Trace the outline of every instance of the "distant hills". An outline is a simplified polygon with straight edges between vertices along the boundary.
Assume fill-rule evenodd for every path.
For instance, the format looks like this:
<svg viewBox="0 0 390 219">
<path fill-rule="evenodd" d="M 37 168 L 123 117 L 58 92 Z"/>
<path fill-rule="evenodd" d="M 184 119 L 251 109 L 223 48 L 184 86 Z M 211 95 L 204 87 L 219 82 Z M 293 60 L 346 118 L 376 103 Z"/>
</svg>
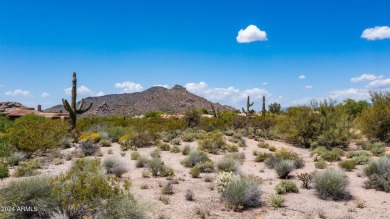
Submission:
<svg viewBox="0 0 390 219">
<path fill-rule="evenodd" d="M 211 102 L 204 98 L 191 93 L 183 87 L 179 85 L 175 85 L 173 88 L 169 89 L 162 87 L 153 87 L 141 92 L 118 94 L 114 94 L 96 97 L 89 97 L 84 99 L 84 105 L 88 105 L 91 101 L 93 104 L 90 110 L 83 114 L 83 116 L 93 115 L 100 116 L 111 116 L 115 115 L 132 116 L 137 116 L 153 111 L 159 111 L 167 113 L 177 113 L 182 114 L 187 110 L 193 108 L 203 108 L 211 110 L 211 104 L 223 111 L 235 110 L 233 107 Z M 43 112 L 67 112 L 62 105 L 58 105 L 47 109 Z"/>
</svg>

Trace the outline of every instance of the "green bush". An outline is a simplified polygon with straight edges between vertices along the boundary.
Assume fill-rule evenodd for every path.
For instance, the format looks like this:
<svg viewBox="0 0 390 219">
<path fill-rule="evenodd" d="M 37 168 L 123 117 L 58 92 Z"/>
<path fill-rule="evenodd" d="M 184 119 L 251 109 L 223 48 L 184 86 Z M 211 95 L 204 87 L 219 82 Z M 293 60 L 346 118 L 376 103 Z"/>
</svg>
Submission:
<svg viewBox="0 0 390 219">
<path fill-rule="evenodd" d="M 125 163 L 119 161 L 117 158 L 113 157 L 109 157 L 103 162 L 103 166 L 105 167 L 107 173 L 110 174 L 114 174 L 115 176 L 120 178 L 124 173 L 128 172 L 128 168 L 127 168 Z"/>
<path fill-rule="evenodd" d="M 184 155 L 188 155 L 190 153 L 191 149 L 189 145 L 185 145 L 182 151 L 183 156 Z"/>
<path fill-rule="evenodd" d="M 19 162 L 24 160 L 25 158 L 25 154 L 22 152 L 13 152 L 10 157 L 9 160 L 9 165 L 12 166 L 16 166 L 20 163 Z"/>
<path fill-rule="evenodd" d="M 221 133 L 219 132 L 209 132 L 211 133 L 207 133 L 203 139 L 199 141 L 199 149 L 210 153 L 217 154 L 219 150 L 223 148 L 225 145 L 226 144 Z"/>
<path fill-rule="evenodd" d="M 367 163 L 371 158 L 371 156 L 369 152 L 365 151 L 350 151 L 347 153 L 347 157 L 353 159 L 357 165 L 361 165 Z"/>
<path fill-rule="evenodd" d="M 162 194 L 165 195 L 170 195 L 174 194 L 173 189 L 172 183 L 170 181 L 166 183 L 163 187 L 161 191 Z"/>
<path fill-rule="evenodd" d="M 1 179 L 5 178 L 9 176 L 9 172 L 8 168 L 5 164 L 1 163 L 0 164 L 0 179 Z"/>
<path fill-rule="evenodd" d="M 0 142 L 0 158 L 5 157 L 10 157 L 11 155 L 11 147 L 7 146 L 7 145 Z"/>
<path fill-rule="evenodd" d="M 264 142 L 260 142 L 256 145 L 260 148 L 263 148 L 268 149 L 270 145 L 268 143 Z"/>
<path fill-rule="evenodd" d="M 100 165 L 100 161 L 96 159 L 79 159 L 73 162 L 71 167 L 68 171 L 57 176 L 51 180 L 50 185 L 53 187 L 52 194 L 60 204 L 60 210 L 66 214 L 70 218 L 79 218 L 88 217 L 97 214 L 108 206 L 105 203 L 112 201 L 116 198 L 121 198 L 128 194 L 129 182 L 125 181 L 123 185 L 120 184 L 120 180 L 117 178 L 105 175 Z"/>
<path fill-rule="evenodd" d="M 323 159 L 321 159 L 315 162 L 315 167 L 318 169 L 325 169 L 327 166 L 326 160 L 325 162 Z"/>
<path fill-rule="evenodd" d="M 369 177 L 369 181 L 365 182 L 365 186 L 368 188 L 373 188 L 380 191 L 390 192 L 390 157 L 385 156 L 378 159 L 380 160 L 375 161 L 371 161 L 368 165 L 364 170 L 365 174 Z"/>
<path fill-rule="evenodd" d="M 150 156 L 153 158 L 160 158 L 161 156 L 161 150 L 158 148 L 156 148 L 150 152 Z"/>
<path fill-rule="evenodd" d="M 295 169 L 295 165 L 293 161 L 285 160 L 281 160 L 281 161 L 277 163 L 274 167 L 279 177 L 283 179 L 283 178 L 287 178 L 288 174 L 293 170 Z"/>
<path fill-rule="evenodd" d="M 348 199 L 350 196 L 347 191 L 347 187 L 349 183 L 348 178 L 343 171 L 339 170 L 331 169 L 332 168 L 316 173 L 313 178 L 314 187 L 318 196 L 322 199 L 330 199 L 335 200 Z"/>
<path fill-rule="evenodd" d="M 108 200 L 107 204 L 104 207 L 104 209 L 99 209 L 99 213 L 96 215 L 100 215 L 103 218 L 111 219 L 122 218 L 129 218 L 146 219 L 145 212 L 146 209 L 142 206 L 138 204 L 138 203 L 135 199 L 132 194 L 127 194 L 118 197 L 114 197 L 114 198 Z"/>
<path fill-rule="evenodd" d="M 133 152 L 132 152 L 130 156 L 131 156 L 131 160 L 139 160 L 137 159 L 141 156 L 139 152 L 135 151 Z"/>
<path fill-rule="evenodd" d="M 227 172 L 232 172 L 237 173 L 239 170 L 239 163 L 234 159 L 230 157 L 225 157 L 218 162 L 217 162 L 216 166 L 218 171 Z"/>
<path fill-rule="evenodd" d="M 96 155 L 96 153 L 100 150 L 100 146 L 97 144 L 95 144 L 89 141 L 85 141 L 87 142 L 82 142 L 80 145 L 80 147 L 85 156 L 91 156 Z"/>
<path fill-rule="evenodd" d="M 235 177 L 231 181 L 227 183 L 226 187 L 221 193 L 221 200 L 225 202 L 226 206 L 236 211 L 242 210 L 243 208 L 250 207 L 255 207 L 260 205 L 260 198 L 261 194 L 258 183 L 256 180 L 250 177 Z"/>
<path fill-rule="evenodd" d="M 184 142 L 192 142 L 196 140 L 196 138 L 195 134 L 191 131 L 187 131 L 183 132 L 181 136 L 181 140 Z"/>
<path fill-rule="evenodd" d="M 294 193 L 298 193 L 299 191 L 299 190 L 297 186 L 293 181 L 289 180 L 282 180 L 281 182 L 276 185 L 275 189 L 277 193 L 277 194 Z"/>
<path fill-rule="evenodd" d="M 23 210 L 15 211 L 2 211 L 2 218 L 49 218 L 53 212 L 55 212 L 58 207 L 58 204 L 55 199 L 51 194 L 52 190 L 51 186 L 49 185 L 50 179 L 48 176 L 35 176 L 12 182 L 7 187 L 0 189 L 0 206 L 5 206 L 16 209 L 22 207 L 30 208 L 30 211 L 21 211 Z"/>
<path fill-rule="evenodd" d="M 264 162 L 267 167 L 271 169 L 275 168 L 276 164 L 278 164 L 281 160 L 281 158 L 274 156 L 276 155 L 271 154 L 270 155 Z"/>
<path fill-rule="evenodd" d="M 374 146 L 369 150 L 373 153 L 373 155 L 377 156 L 381 156 L 384 155 L 385 151 L 385 147 L 383 143 L 376 143 L 372 145 Z"/>
<path fill-rule="evenodd" d="M 143 156 L 139 156 L 136 162 L 136 167 L 139 168 L 146 167 L 148 165 L 149 161 L 149 160 L 148 158 Z"/>
<path fill-rule="evenodd" d="M 269 197 L 268 201 L 271 206 L 275 208 L 279 208 L 282 207 L 283 204 L 285 200 L 283 196 L 276 194 L 274 194 Z"/>
<path fill-rule="evenodd" d="M 37 169 L 41 169 L 42 167 L 42 159 L 38 157 L 26 162 L 20 162 L 17 168 L 15 169 L 14 176 L 17 177 L 32 176 L 38 174 L 38 173 Z"/>
<path fill-rule="evenodd" d="M 187 110 L 184 115 L 184 118 L 186 122 L 187 127 L 189 128 L 193 128 L 199 125 L 199 124 L 201 120 L 201 116 L 199 112 L 195 109 L 190 109 L 192 110 Z"/>
<path fill-rule="evenodd" d="M 198 166 L 193 166 L 195 167 L 191 168 L 190 172 L 189 172 L 192 177 L 194 178 L 198 178 L 199 174 L 200 176 L 201 170 Z"/>
<path fill-rule="evenodd" d="M 163 151 L 169 151 L 171 147 L 170 146 L 169 144 L 165 143 L 159 143 L 158 146 L 159 149 Z"/>
<path fill-rule="evenodd" d="M 9 127 L 13 124 L 12 123 L 9 118 L 10 117 L 5 116 L 1 114 L 0 117 L 0 133 L 2 133 L 6 131 L 8 127 Z"/>
<path fill-rule="evenodd" d="M 255 159 L 256 162 L 263 162 L 272 155 L 269 153 L 257 153 Z"/>
<path fill-rule="evenodd" d="M 162 160 L 158 158 L 154 158 L 150 160 L 148 164 L 151 172 L 154 177 L 160 176 L 162 177 L 171 176 L 174 174 L 173 169 L 166 166 L 164 164 Z"/>
<path fill-rule="evenodd" d="M 352 171 L 354 168 L 355 170 L 356 164 L 354 160 L 345 160 L 341 162 L 340 161 L 339 166 L 347 171 Z"/>
<path fill-rule="evenodd" d="M 108 135 L 111 140 L 111 141 L 116 142 L 118 142 L 119 138 L 125 134 L 126 132 L 126 128 L 119 126 L 111 126 L 107 128 L 107 131 L 106 129 Z"/>
<path fill-rule="evenodd" d="M 330 162 L 339 161 L 341 160 L 341 156 L 343 155 L 343 151 L 341 149 L 337 148 L 333 148 L 332 150 L 328 150 L 324 147 L 317 147 L 317 148 L 313 150 L 312 154 L 316 154 L 318 155 L 323 159 Z"/>
<path fill-rule="evenodd" d="M 180 138 L 174 138 L 171 142 L 172 145 L 180 145 L 181 143 L 181 142 Z"/>
<path fill-rule="evenodd" d="M 29 156 L 38 150 L 42 150 L 42 151 L 56 147 L 60 147 L 60 140 L 66 136 L 68 128 L 67 124 L 58 120 L 53 120 L 47 119 L 41 116 L 33 115 L 26 115 L 15 120 L 12 126 L 7 129 L 6 136 L 10 144 L 14 145 L 17 149 L 24 151 Z"/>
<path fill-rule="evenodd" d="M 281 159 L 282 160 L 289 160 L 294 162 L 295 168 L 300 169 L 298 168 L 303 168 L 305 164 L 302 158 L 300 158 L 298 154 L 294 152 L 287 148 L 282 147 L 275 152 L 274 156 Z"/>
<path fill-rule="evenodd" d="M 102 139 L 99 141 L 99 145 L 102 147 L 110 147 L 112 143 L 110 140 L 106 139 Z"/>
<path fill-rule="evenodd" d="M 182 162 L 185 167 L 192 167 L 198 164 L 199 163 L 203 163 L 209 161 L 210 161 L 210 159 L 207 154 L 201 151 L 191 151 L 188 156 Z"/>
<path fill-rule="evenodd" d="M 176 145 L 172 147 L 171 146 L 170 152 L 173 153 L 179 153 L 180 151 L 180 147 Z"/>
<path fill-rule="evenodd" d="M 200 167 L 198 168 L 200 169 L 202 173 L 211 173 L 215 171 L 214 167 L 214 163 L 211 161 L 205 161 L 207 162 L 198 163 L 197 162 L 196 167 Z"/>
</svg>

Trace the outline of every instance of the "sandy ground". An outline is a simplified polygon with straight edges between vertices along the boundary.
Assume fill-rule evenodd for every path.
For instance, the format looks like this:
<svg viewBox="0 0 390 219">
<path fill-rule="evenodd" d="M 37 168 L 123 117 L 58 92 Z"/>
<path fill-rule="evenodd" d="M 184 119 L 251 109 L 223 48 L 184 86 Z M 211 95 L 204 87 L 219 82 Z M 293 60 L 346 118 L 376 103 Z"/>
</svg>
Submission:
<svg viewBox="0 0 390 219">
<path fill-rule="evenodd" d="M 347 173 L 350 183 L 349 188 L 353 198 L 348 201 L 328 201 L 317 198 L 314 190 L 300 189 L 299 193 L 291 193 L 284 195 L 285 202 L 283 207 L 276 209 L 270 206 L 267 202 L 268 197 L 275 193 L 275 185 L 280 182 L 275 171 L 265 167 L 264 163 L 258 163 L 254 161 L 253 150 L 266 152 L 269 150 L 258 148 L 256 140 L 246 139 L 247 148 L 240 148 L 239 152 L 244 152 L 246 158 L 240 169 L 245 174 L 250 174 L 260 177 L 263 181 L 261 185 L 262 197 L 261 195 L 262 207 L 247 209 L 242 212 L 235 212 L 225 209 L 224 204 L 220 202 L 218 193 L 216 189 L 212 190 L 215 182 L 204 182 L 206 176 L 216 177 L 216 173 L 201 174 L 200 178 L 193 178 L 188 173 L 190 168 L 186 168 L 179 162 L 186 157 L 180 153 L 162 152 L 161 157 L 165 164 L 173 168 L 175 172 L 175 179 L 180 179 L 178 184 L 173 185 L 174 194 L 168 196 L 170 204 L 165 204 L 158 200 L 161 189 L 159 184 L 168 182 L 166 178 L 142 178 L 143 168 L 135 168 L 135 161 L 130 159 L 130 149 L 122 158 L 119 144 L 114 143 L 111 147 L 102 147 L 103 156 L 101 160 L 114 156 L 126 163 L 130 171 L 122 176 L 131 180 L 133 193 L 146 209 L 148 218 L 156 218 L 160 215 L 164 215 L 168 218 L 174 219 L 193 218 L 201 218 L 195 213 L 197 208 L 210 213 L 205 218 L 253 219 L 306 218 L 366 218 L 375 219 L 390 218 L 390 193 L 364 189 L 363 184 L 367 178 L 357 176 L 362 174 L 363 166 L 359 166 L 356 170 Z M 309 150 L 295 147 L 284 142 L 272 141 L 266 141 L 278 148 L 287 147 L 299 154 L 304 160 L 306 164 L 304 168 L 291 172 L 292 179 L 299 187 L 301 183 L 296 177 L 299 173 L 312 172 L 316 170 Z M 45 174 L 55 175 L 67 170 L 72 162 L 67 160 L 64 164 L 46 166 L 41 172 Z M 194 193 L 195 201 L 189 201 L 185 200 L 185 193 L 190 188 Z M 139 154 L 147 156 L 155 147 L 138 149 Z M 0 187 L 5 186 L 17 178 L 10 177 L 0 181 Z M 224 156 L 220 155 L 208 155 L 216 162 Z M 184 143 L 180 147 L 187 145 L 194 149 L 197 147 L 197 143 Z M 339 168 L 337 163 L 328 163 L 335 168 Z M 148 185 L 149 189 L 140 189 L 143 184 Z M 363 204 L 365 208 L 358 208 L 357 204 Z M 114 152 L 109 155 L 108 150 Z"/>
</svg>

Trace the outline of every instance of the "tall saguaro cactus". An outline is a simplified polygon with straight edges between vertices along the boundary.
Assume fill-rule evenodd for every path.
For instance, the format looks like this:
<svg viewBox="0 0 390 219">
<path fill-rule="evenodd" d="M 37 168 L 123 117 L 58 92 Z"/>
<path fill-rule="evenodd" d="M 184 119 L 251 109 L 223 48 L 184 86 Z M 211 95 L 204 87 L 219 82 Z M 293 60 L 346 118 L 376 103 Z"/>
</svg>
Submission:
<svg viewBox="0 0 390 219">
<path fill-rule="evenodd" d="M 74 133 L 75 136 L 73 137 L 77 138 L 76 131 L 76 126 L 77 114 L 82 114 L 89 110 L 92 106 L 92 103 L 90 103 L 88 107 L 84 109 L 83 110 L 83 105 L 84 103 L 83 98 L 80 102 L 79 105 L 76 105 L 77 91 L 77 83 L 76 72 L 73 73 L 72 86 L 72 96 L 71 105 L 66 99 L 62 99 L 62 102 L 65 109 L 66 110 L 69 112 L 70 119 L 71 129 Z"/>
<path fill-rule="evenodd" d="M 264 118 L 266 114 L 265 103 L 265 96 L 263 96 L 262 103 L 262 115 Z"/>
<path fill-rule="evenodd" d="M 248 96 L 247 99 L 247 107 L 246 105 L 247 110 L 246 111 L 243 107 L 242 110 L 244 114 L 245 112 L 246 116 L 250 116 L 250 115 L 254 114 L 254 110 L 249 108 L 252 107 L 254 103 L 255 102 L 250 103 L 250 96 Z"/>
<path fill-rule="evenodd" d="M 213 105 L 214 104 L 209 104 L 211 105 L 212 113 L 214 117 L 219 119 L 223 117 L 223 112 L 220 112 L 219 108 L 216 109 L 216 111 Z"/>
</svg>

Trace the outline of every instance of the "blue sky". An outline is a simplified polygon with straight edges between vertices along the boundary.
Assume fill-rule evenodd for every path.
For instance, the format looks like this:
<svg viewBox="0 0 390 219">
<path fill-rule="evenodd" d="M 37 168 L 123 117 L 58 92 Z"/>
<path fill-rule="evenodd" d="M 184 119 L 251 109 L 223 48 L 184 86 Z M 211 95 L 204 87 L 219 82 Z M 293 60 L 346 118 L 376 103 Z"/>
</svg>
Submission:
<svg viewBox="0 0 390 219">
<path fill-rule="evenodd" d="M 239 107 L 243 105 L 247 94 L 252 96 L 256 110 L 260 110 L 260 97 L 266 94 L 268 102 L 280 102 L 283 107 L 304 103 L 314 98 L 331 98 L 341 101 L 346 98 L 367 99 L 369 90 L 390 90 L 390 1 L 322 1 L 294 0 L 264 1 L 218 1 L 214 0 L 166 1 L 51 1 L 47 0 L 27 1 L 12 1 L 0 0 L 0 101 L 17 101 L 33 107 L 41 103 L 44 108 L 61 103 L 61 98 L 68 98 L 67 90 L 71 85 L 71 72 L 76 71 L 78 75 L 79 97 L 83 97 L 117 93 L 141 91 L 155 85 L 173 86 L 179 84 L 187 87 L 190 91 L 214 101 Z"/>
</svg>

